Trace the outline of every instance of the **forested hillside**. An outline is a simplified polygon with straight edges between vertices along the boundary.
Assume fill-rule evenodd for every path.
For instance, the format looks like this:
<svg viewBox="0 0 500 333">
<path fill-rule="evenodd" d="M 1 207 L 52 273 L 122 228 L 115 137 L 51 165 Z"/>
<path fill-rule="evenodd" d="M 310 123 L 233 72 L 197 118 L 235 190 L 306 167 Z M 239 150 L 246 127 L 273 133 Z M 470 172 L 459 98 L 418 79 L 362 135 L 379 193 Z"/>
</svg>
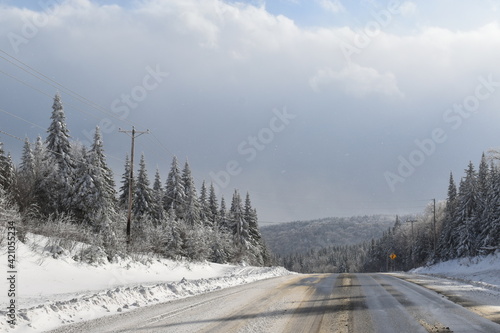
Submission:
<svg viewBox="0 0 500 333">
<path fill-rule="evenodd" d="M 344 245 L 339 241 L 318 249 L 313 247 L 308 251 L 287 252 L 276 259 L 290 270 L 301 272 L 362 272 L 373 271 L 406 270 L 428 264 L 452 259 L 491 254 L 500 250 L 500 170 L 496 156 L 490 157 L 490 164 L 483 153 L 477 172 L 473 162 L 469 163 L 457 187 L 453 174 L 449 174 L 448 199 L 429 204 L 423 213 L 409 219 L 404 217 L 393 220 L 393 226 L 386 229 L 380 237 L 367 241 L 360 239 L 358 245 Z M 308 228 L 301 228 L 294 231 L 298 235 L 309 235 Z M 316 235 L 317 240 L 324 240 L 319 231 Z M 281 241 L 286 243 L 286 236 L 281 236 Z M 297 242 L 297 239 L 291 239 L 288 244 Z M 346 235 L 339 227 L 339 235 Z M 310 237 L 303 236 L 311 243 Z"/>
<path fill-rule="evenodd" d="M 255 265 L 270 265 L 270 257 L 260 235 L 256 210 L 252 206 L 249 194 L 243 197 L 236 189 L 227 207 L 224 198 L 217 198 L 213 186 L 202 183 L 198 191 L 188 161 L 180 168 L 177 158 L 173 156 L 166 182 L 162 182 L 158 169 L 151 187 L 145 157 L 141 156 L 137 172 L 133 174 L 129 156 L 125 157 L 121 188 L 117 191 L 112 170 L 108 167 L 100 130 L 96 127 L 93 143 L 89 148 L 72 139 L 67 124 L 61 96 L 56 94 L 52 107 L 51 120 L 46 139 L 39 137 L 33 141 L 26 138 L 20 163 L 16 166 L 0 141 L 0 229 L 6 229 L 7 220 L 16 227 L 17 235 L 21 241 L 28 232 L 54 237 L 56 244 L 52 244 L 52 248 L 63 247 L 76 241 L 92 244 L 90 253 L 83 253 L 78 257 L 90 260 L 113 260 L 117 257 L 139 253 L 177 259 L 207 260 L 220 263 L 233 262 L 243 262 Z M 0 242 L 6 240 L 0 236 Z"/>
<path fill-rule="evenodd" d="M 312 249 L 317 250 L 324 247 L 349 245 L 358 244 L 362 242 L 381 237 L 388 228 L 394 224 L 395 216 L 385 215 L 373 215 L 369 216 L 339 217 L 333 217 L 307 221 L 299 221 L 269 226 L 261 227 L 262 236 L 273 253 L 279 255 L 286 255 L 296 253 L 305 253 Z"/>
</svg>

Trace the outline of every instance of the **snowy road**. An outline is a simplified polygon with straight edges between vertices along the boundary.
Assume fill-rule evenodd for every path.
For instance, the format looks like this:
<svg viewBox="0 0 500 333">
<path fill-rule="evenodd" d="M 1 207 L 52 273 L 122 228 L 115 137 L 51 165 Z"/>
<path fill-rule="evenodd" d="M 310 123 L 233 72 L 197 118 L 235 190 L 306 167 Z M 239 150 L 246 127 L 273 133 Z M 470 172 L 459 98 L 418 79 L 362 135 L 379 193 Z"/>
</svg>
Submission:
<svg viewBox="0 0 500 333">
<path fill-rule="evenodd" d="M 404 279 L 384 274 L 316 274 L 312 275 L 293 275 L 269 279 L 170 302 L 142 308 L 115 316 L 111 316 L 63 327 L 51 332 L 111 332 L 118 333 L 135 332 L 139 333 L 156 332 L 330 332 L 483 332 L 500 332 L 499 309 L 467 299 L 467 295 L 448 297 L 477 312 L 482 310 L 491 320 L 484 318 L 460 305 L 454 303 L 445 296 L 408 281 L 408 275 Z M 426 278 L 425 281 L 410 280 L 431 287 L 433 278 Z"/>
</svg>

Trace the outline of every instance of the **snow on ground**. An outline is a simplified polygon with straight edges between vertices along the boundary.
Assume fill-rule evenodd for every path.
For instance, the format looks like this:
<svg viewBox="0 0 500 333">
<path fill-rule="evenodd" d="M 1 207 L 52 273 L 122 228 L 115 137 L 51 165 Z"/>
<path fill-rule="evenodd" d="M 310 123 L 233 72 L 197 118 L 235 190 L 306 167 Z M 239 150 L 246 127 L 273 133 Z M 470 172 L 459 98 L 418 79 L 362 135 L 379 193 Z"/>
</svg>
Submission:
<svg viewBox="0 0 500 333">
<path fill-rule="evenodd" d="M 435 291 L 452 301 L 457 303 L 482 316 L 496 322 L 500 322 L 500 250 L 495 253 L 487 256 L 482 256 L 471 258 L 462 258 L 436 264 L 431 266 L 418 268 L 413 270 L 407 274 L 401 274 L 401 277 Z"/>
<path fill-rule="evenodd" d="M 440 263 L 430 266 L 418 268 L 411 271 L 412 273 L 421 274 L 425 274 L 447 278 L 471 284 L 480 287 L 484 287 L 494 289 L 500 291 L 500 249 L 495 253 L 490 255 L 471 258 L 466 258 L 456 259 Z"/>
<path fill-rule="evenodd" d="M 28 234 L 26 244 L 17 241 L 17 275 L 16 298 L 18 321 L 17 327 L 13 328 L 8 325 L 6 317 L 6 306 L 10 300 L 5 292 L 0 293 L 1 310 L 0 332 L 39 332 L 52 329 L 62 325 L 131 310 L 139 307 L 195 295 L 268 278 L 290 274 L 286 269 L 278 267 L 256 267 L 237 265 L 192 262 L 145 258 L 123 259 L 115 263 L 98 262 L 91 264 L 73 260 L 74 256 L 89 245 L 77 244 L 69 251 L 55 245 L 46 237 Z M 5 246 L 0 249 L 2 266 L 7 268 L 7 258 Z M 8 291 L 7 279 L 2 277 L 0 285 L 3 291 Z M 99 260 L 99 252 L 95 256 Z"/>
</svg>

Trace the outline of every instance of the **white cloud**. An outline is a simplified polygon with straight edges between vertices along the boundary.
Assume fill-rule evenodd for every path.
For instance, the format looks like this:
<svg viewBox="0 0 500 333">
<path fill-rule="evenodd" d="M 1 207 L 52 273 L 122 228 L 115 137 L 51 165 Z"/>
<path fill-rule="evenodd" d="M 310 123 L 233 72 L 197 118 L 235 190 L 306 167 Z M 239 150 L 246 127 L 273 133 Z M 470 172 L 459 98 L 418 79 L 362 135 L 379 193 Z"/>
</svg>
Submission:
<svg viewBox="0 0 500 333">
<path fill-rule="evenodd" d="M 342 4 L 340 0 L 318 0 L 319 5 L 324 9 L 331 12 L 336 13 L 343 12 L 345 11 L 345 7 Z"/>
<path fill-rule="evenodd" d="M 417 6 L 414 2 L 410 1 L 406 1 L 400 5 L 399 8 L 399 12 L 404 16 L 411 16 L 417 13 Z"/>
<path fill-rule="evenodd" d="M 380 94 L 390 96 L 395 96 L 402 97 L 403 95 L 398 86 L 394 74 L 386 72 L 382 74 L 373 68 L 363 67 L 357 64 L 352 63 L 337 72 L 330 68 L 318 70 L 316 74 L 310 79 L 310 85 L 314 91 L 319 92 L 328 86 L 340 90 L 349 95 L 359 98 L 365 97 L 371 94 Z"/>
</svg>

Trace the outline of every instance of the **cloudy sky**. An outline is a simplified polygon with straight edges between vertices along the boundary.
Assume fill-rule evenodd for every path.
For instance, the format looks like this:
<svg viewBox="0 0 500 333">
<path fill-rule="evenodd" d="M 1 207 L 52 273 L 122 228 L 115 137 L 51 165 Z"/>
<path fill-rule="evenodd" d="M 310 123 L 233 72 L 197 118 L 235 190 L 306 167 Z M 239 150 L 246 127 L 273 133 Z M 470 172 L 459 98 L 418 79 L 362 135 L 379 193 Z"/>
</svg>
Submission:
<svg viewBox="0 0 500 333">
<path fill-rule="evenodd" d="M 123 160 L 130 148 L 130 138 L 118 129 L 151 130 L 136 140 L 137 157 L 143 151 L 151 175 L 157 167 L 165 181 L 174 154 L 183 163 L 188 158 L 198 185 L 204 180 L 213 182 L 227 201 L 235 188 L 250 193 L 262 223 L 360 214 L 420 212 L 432 199 L 445 199 L 450 170 L 458 181 L 470 160 L 477 164 L 482 152 L 500 146 L 500 1 L 486 0 L 471 1 L 285 0 L 261 1 L 205 0 L 90 1 L 84 0 L 0 1 L 0 140 L 17 161 L 23 144 L 16 138 L 46 136 L 54 93 L 61 93 L 72 138 L 87 143 L 97 125 L 102 128 L 108 160 L 119 179 L 123 171 Z"/>
</svg>

